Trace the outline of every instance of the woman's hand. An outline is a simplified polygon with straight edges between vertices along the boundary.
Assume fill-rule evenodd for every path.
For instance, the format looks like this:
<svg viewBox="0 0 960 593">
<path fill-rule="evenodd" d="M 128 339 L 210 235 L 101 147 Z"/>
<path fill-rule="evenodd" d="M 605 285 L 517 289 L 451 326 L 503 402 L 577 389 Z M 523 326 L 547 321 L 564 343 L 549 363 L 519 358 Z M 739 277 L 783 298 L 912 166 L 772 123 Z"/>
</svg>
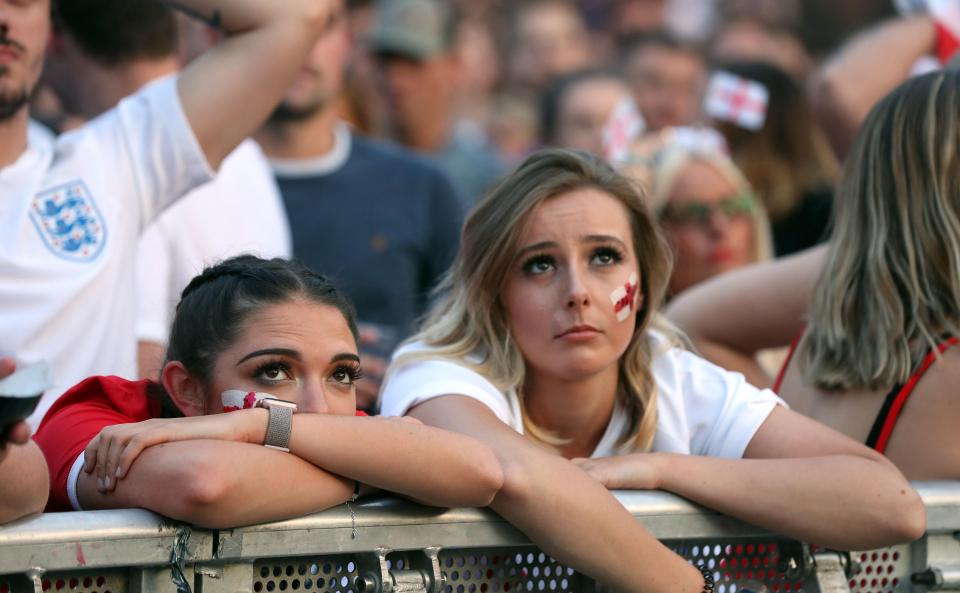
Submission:
<svg viewBox="0 0 960 593">
<path fill-rule="evenodd" d="M 576 458 L 571 461 L 608 489 L 635 489 L 642 490 L 659 488 L 662 481 L 662 470 L 658 455 L 654 453 L 633 453 L 635 454 L 598 458 Z"/>
<path fill-rule="evenodd" d="M 123 424 L 105 427 L 85 448 L 83 471 L 89 473 L 96 472 L 98 491 L 103 492 L 112 492 L 118 481 L 124 477 L 139 454 L 148 447 L 169 442 L 203 439 L 247 442 L 252 440 L 251 434 L 256 432 L 254 424 L 262 424 L 260 431 L 261 438 L 266 426 L 266 410 L 239 410 L 232 413 L 168 419 L 152 419 L 137 423 Z"/>
</svg>

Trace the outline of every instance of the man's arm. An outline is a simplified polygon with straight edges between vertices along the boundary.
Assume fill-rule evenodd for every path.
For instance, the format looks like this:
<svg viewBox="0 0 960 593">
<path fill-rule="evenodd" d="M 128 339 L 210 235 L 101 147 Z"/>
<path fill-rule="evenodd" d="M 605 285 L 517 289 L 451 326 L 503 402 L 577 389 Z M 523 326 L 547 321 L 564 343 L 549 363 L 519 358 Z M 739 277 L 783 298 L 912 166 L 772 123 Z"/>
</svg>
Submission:
<svg viewBox="0 0 960 593">
<path fill-rule="evenodd" d="M 221 28 L 228 35 L 225 39 L 192 62 L 182 71 L 178 83 L 178 92 L 188 121 L 209 163 L 215 167 L 244 139 L 258 129 L 278 102 L 301 66 L 304 58 L 328 23 L 335 6 L 333 0 L 175 0 L 167 3 Z"/>
<path fill-rule="evenodd" d="M 49 493 L 49 476 L 44 457 L 37 445 L 30 438 L 30 426 L 24 421 L 18 421 L 9 431 L 6 442 L 0 442 L 0 524 L 8 522 L 30 514 L 42 512 L 46 505 Z M 15 360 L 9 357 L 0 357 L 0 379 L 6 378 L 16 370 Z"/>
<path fill-rule="evenodd" d="M 0 444 L 0 524 L 8 522 L 30 514 L 42 512 L 46 504 L 49 491 L 49 476 L 43 454 L 35 443 L 29 439 L 30 431 L 29 426 L 23 421 L 11 431 L 11 441 L 4 445 Z"/>
<path fill-rule="evenodd" d="M 888 21 L 857 35 L 815 73 L 811 87 L 811 100 L 836 154 L 842 159 L 849 150 L 859 127 L 874 104 L 907 78 L 914 63 L 923 56 L 932 52 L 936 42 L 936 30 L 929 15 L 917 15 Z"/>
</svg>

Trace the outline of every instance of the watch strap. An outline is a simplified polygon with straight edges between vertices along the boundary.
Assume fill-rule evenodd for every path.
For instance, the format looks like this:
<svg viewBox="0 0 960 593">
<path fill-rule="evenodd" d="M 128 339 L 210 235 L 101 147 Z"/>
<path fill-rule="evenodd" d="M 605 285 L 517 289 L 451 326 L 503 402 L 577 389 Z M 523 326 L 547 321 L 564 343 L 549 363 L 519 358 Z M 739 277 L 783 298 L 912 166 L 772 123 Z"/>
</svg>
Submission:
<svg viewBox="0 0 960 593">
<path fill-rule="evenodd" d="M 264 440 L 264 446 L 288 452 L 290 436 L 292 429 L 292 421 L 294 409 L 288 406 L 276 405 L 267 406 L 269 417 L 267 429 Z"/>
</svg>

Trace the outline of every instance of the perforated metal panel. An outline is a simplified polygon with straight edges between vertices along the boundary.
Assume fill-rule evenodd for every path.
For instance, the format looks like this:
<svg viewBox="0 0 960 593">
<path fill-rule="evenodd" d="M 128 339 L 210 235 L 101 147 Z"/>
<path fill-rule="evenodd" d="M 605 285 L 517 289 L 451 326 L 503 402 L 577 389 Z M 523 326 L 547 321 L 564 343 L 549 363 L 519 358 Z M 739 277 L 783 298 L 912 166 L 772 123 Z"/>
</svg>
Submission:
<svg viewBox="0 0 960 593">
<path fill-rule="evenodd" d="M 355 580 L 358 574 L 354 555 L 277 559 L 255 563 L 253 589 L 255 593 L 286 591 L 292 591 L 324 593 L 353 593 L 355 589 Z"/>
<path fill-rule="evenodd" d="M 122 593 L 128 590 L 128 577 L 126 569 L 107 571 L 84 571 L 48 573 L 42 577 L 42 591 L 52 593 Z M 32 581 L 23 575 L 0 575 L 0 593 L 17 593 L 29 591 L 34 591 Z"/>
<path fill-rule="evenodd" d="M 902 582 L 910 570 L 909 559 L 909 546 L 903 545 L 873 551 L 851 553 L 851 559 L 855 564 L 855 573 L 849 582 L 852 593 L 897 593 L 908 589 L 907 585 Z"/>
<path fill-rule="evenodd" d="M 440 565 L 448 580 L 442 593 L 575 593 L 584 589 L 589 579 L 533 547 L 506 548 L 443 550 L 440 554 Z M 670 548 L 695 564 L 703 564 L 713 570 L 718 593 L 736 593 L 746 588 L 752 591 L 765 589 L 770 593 L 799 593 L 814 591 L 816 587 L 786 575 L 778 541 L 727 542 L 712 540 L 668 542 Z M 358 575 L 358 555 L 338 555 L 272 559 L 254 564 L 254 593 L 269 593 L 293 591 L 311 593 L 356 593 L 356 579 Z M 904 580 L 909 573 L 909 546 L 905 545 L 872 551 L 851 553 L 855 573 L 849 582 L 852 593 L 900 593 L 906 590 Z M 109 571 L 84 571 L 47 573 L 42 580 L 42 590 L 49 593 L 122 593 L 128 590 L 128 576 L 125 569 Z M 0 593 L 33 592 L 32 583 L 23 575 L 0 575 Z M 420 552 L 393 552 L 388 557 L 388 567 L 401 570 L 409 568 L 411 555 Z"/>
<path fill-rule="evenodd" d="M 479 550 L 445 550 L 440 553 L 441 567 L 448 578 L 444 593 L 570 593 L 581 590 L 584 577 L 572 569 L 563 566 L 546 554 L 532 547 Z"/>
<path fill-rule="evenodd" d="M 572 569 L 564 566 L 535 547 L 485 549 L 445 550 L 440 553 L 440 565 L 448 580 L 442 593 L 574 593 L 583 589 L 588 579 Z M 726 543 L 714 541 L 670 542 L 671 549 L 696 564 L 704 564 L 714 571 L 718 593 L 736 593 L 745 587 L 752 591 L 766 587 L 769 593 L 799 593 L 816 590 L 802 581 L 790 578 L 784 573 L 777 541 Z M 353 555 L 275 558 L 254 564 L 254 593 L 268 593 L 292 591 L 316 593 L 356 593 L 357 557 Z M 904 545 L 875 551 L 851 553 L 855 574 L 849 582 L 852 593 L 899 593 L 905 590 L 904 580 L 909 571 L 909 546 Z M 42 591 L 52 593 L 122 593 L 129 588 L 126 570 L 47 573 L 42 580 Z M 0 593 L 15 593 L 34 590 L 31 582 L 23 575 L 1 575 Z M 388 566 L 402 570 L 409 566 L 409 552 L 395 552 L 388 557 Z"/>
<path fill-rule="evenodd" d="M 802 592 L 806 589 L 804 581 L 791 578 L 785 570 L 779 542 L 773 540 L 767 541 L 756 540 L 748 542 L 694 541 L 671 545 L 672 549 L 695 564 L 704 565 L 713 570 L 717 593 L 735 593 L 745 587 L 751 591 L 762 591 L 764 586 L 768 592 Z"/>
</svg>

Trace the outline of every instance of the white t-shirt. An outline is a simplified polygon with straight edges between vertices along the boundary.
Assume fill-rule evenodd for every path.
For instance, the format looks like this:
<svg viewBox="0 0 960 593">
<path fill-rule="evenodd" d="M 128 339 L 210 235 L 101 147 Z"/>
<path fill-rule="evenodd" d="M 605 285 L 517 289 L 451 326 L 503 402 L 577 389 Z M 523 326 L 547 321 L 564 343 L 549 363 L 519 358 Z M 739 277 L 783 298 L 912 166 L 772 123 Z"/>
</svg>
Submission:
<svg viewBox="0 0 960 593">
<path fill-rule="evenodd" d="M 268 161 L 257 143 L 249 138 L 237 147 L 225 160 L 212 181 L 192 191 L 165 211 L 146 228 L 139 241 L 137 257 L 137 339 L 166 344 L 173 314 L 181 293 L 191 279 L 208 266 L 232 256 L 246 253 L 266 258 L 278 257 L 290 258 L 291 240 L 284 206 Z"/>
<path fill-rule="evenodd" d="M 112 374 L 131 376 L 135 373 L 134 307 L 135 303 L 134 270 L 137 238 L 142 228 L 167 204 L 214 175 L 184 115 L 176 89 L 175 76 L 151 84 L 86 125 L 53 140 L 31 132 L 27 148 L 17 161 L 0 171 L 0 356 L 12 356 L 23 362 L 44 358 L 51 364 L 55 384 L 46 393 L 37 411 L 29 420 L 35 428 L 48 406 L 66 389 L 89 375 Z"/>
<path fill-rule="evenodd" d="M 659 334 L 651 332 L 655 352 L 652 368 L 657 388 L 657 426 L 652 451 L 679 453 L 728 458 L 741 458 L 752 437 L 776 405 L 787 405 L 769 389 L 760 390 L 747 383 L 741 374 L 727 371 L 681 348 L 673 347 Z M 465 366 L 448 360 L 434 359 L 404 365 L 389 374 L 381 395 L 381 415 L 400 416 L 418 404 L 439 396 L 454 394 L 470 397 L 485 405 L 502 421 L 520 433 L 524 432 L 518 397 L 515 390 L 501 391 L 479 374 Z M 628 426 L 627 417 L 620 406 L 616 406 L 603 436 L 591 456 L 600 457 L 628 453 L 632 447 L 615 445 Z M 401 348 L 395 356 L 410 352 L 428 350 L 420 343 Z"/>
</svg>

